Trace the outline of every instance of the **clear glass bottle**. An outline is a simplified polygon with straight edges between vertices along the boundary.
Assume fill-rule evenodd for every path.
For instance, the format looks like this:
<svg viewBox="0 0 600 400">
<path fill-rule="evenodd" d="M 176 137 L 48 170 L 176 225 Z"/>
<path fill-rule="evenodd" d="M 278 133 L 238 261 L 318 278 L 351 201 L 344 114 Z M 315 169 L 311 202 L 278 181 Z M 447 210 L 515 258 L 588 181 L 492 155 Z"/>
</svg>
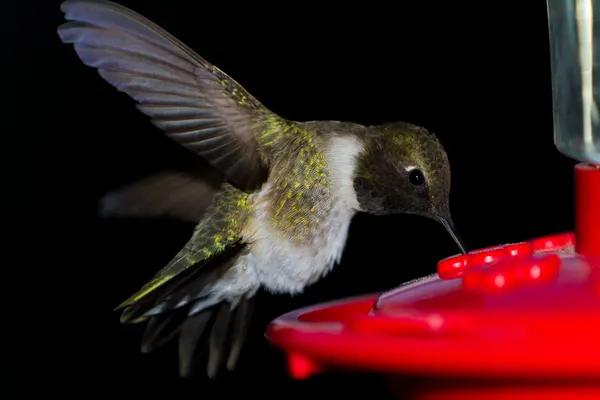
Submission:
<svg viewBox="0 0 600 400">
<path fill-rule="evenodd" d="M 560 152 L 579 161 L 600 165 L 600 110 L 596 100 L 600 98 L 600 0 L 547 0 L 549 24 L 553 100 L 554 136 L 555 145 Z"/>
</svg>

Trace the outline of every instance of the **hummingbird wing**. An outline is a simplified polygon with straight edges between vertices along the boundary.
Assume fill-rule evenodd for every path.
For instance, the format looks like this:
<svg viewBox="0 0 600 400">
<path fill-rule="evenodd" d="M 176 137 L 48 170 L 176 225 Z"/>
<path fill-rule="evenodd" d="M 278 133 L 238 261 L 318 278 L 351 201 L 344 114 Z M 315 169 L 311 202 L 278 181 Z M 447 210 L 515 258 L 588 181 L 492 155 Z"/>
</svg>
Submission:
<svg viewBox="0 0 600 400">
<path fill-rule="evenodd" d="M 235 81 L 157 25 L 131 10 L 111 2 L 99 0 L 67 0 L 60 5 L 68 22 L 59 27 L 58 34 L 63 42 L 73 44 L 77 54 L 84 64 L 97 69 L 103 78 L 120 91 L 126 93 L 138 103 L 137 107 L 152 120 L 153 124 L 164 131 L 166 135 L 188 149 L 203 157 L 212 165 L 224 173 L 231 184 L 244 191 L 257 190 L 267 178 L 268 170 L 267 157 L 261 149 L 259 136 L 266 126 L 272 126 L 273 121 L 284 121 L 268 110 Z"/>
<path fill-rule="evenodd" d="M 198 223 L 215 196 L 223 182 L 223 177 L 211 175 L 210 171 L 204 171 L 200 173 L 176 170 L 166 170 L 146 177 L 112 191 L 105 195 L 100 202 L 100 214 L 104 217 L 157 217 L 166 216 L 191 222 Z"/>
</svg>

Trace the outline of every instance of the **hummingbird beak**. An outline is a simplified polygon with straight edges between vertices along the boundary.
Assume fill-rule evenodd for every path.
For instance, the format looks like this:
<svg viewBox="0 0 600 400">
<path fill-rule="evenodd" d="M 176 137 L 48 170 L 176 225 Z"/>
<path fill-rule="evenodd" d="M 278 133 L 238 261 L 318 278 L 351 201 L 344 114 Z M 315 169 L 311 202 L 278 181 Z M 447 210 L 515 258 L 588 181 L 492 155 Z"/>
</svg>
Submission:
<svg viewBox="0 0 600 400">
<path fill-rule="evenodd" d="M 451 219 L 438 216 L 438 220 L 446 229 L 458 246 L 460 250 L 465 255 L 467 252 L 466 246 L 458 234 Z"/>
</svg>

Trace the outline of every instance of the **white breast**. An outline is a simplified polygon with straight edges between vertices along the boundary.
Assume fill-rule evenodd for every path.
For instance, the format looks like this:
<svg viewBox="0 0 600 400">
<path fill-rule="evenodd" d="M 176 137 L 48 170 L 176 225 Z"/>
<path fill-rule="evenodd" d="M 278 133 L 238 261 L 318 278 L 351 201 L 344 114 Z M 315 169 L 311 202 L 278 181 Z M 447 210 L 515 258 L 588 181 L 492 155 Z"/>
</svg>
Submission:
<svg viewBox="0 0 600 400">
<path fill-rule="evenodd" d="M 249 254 L 240 260 L 248 269 L 248 273 L 254 275 L 263 287 L 274 293 L 299 293 L 331 270 L 335 263 L 339 262 L 345 245 L 351 220 L 359 208 L 353 185 L 353 171 L 355 164 L 354 159 L 363 148 L 354 136 L 339 136 L 332 139 L 325 153 L 334 189 L 334 204 L 326 218 L 323 231 L 312 245 L 297 245 L 274 231 L 266 210 L 266 203 L 262 200 L 271 187 L 267 183 L 254 199 L 257 206 L 255 216 L 244 237 L 248 241 L 253 243 Z"/>
</svg>

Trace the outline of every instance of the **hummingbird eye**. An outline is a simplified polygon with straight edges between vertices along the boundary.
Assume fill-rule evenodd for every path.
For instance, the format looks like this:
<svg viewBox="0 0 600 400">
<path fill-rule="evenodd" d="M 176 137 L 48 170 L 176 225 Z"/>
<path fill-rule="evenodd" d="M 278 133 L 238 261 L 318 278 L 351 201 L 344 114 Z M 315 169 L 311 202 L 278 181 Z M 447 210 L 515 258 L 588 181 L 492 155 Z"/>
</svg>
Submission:
<svg viewBox="0 0 600 400">
<path fill-rule="evenodd" d="M 417 169 L 413 169 L 409 174 L 409 180 L 412 185 L 419 186 L 423 185 L 424 181 L 425 181 L 423 173 L 419 170 Z"/>
</svg>

